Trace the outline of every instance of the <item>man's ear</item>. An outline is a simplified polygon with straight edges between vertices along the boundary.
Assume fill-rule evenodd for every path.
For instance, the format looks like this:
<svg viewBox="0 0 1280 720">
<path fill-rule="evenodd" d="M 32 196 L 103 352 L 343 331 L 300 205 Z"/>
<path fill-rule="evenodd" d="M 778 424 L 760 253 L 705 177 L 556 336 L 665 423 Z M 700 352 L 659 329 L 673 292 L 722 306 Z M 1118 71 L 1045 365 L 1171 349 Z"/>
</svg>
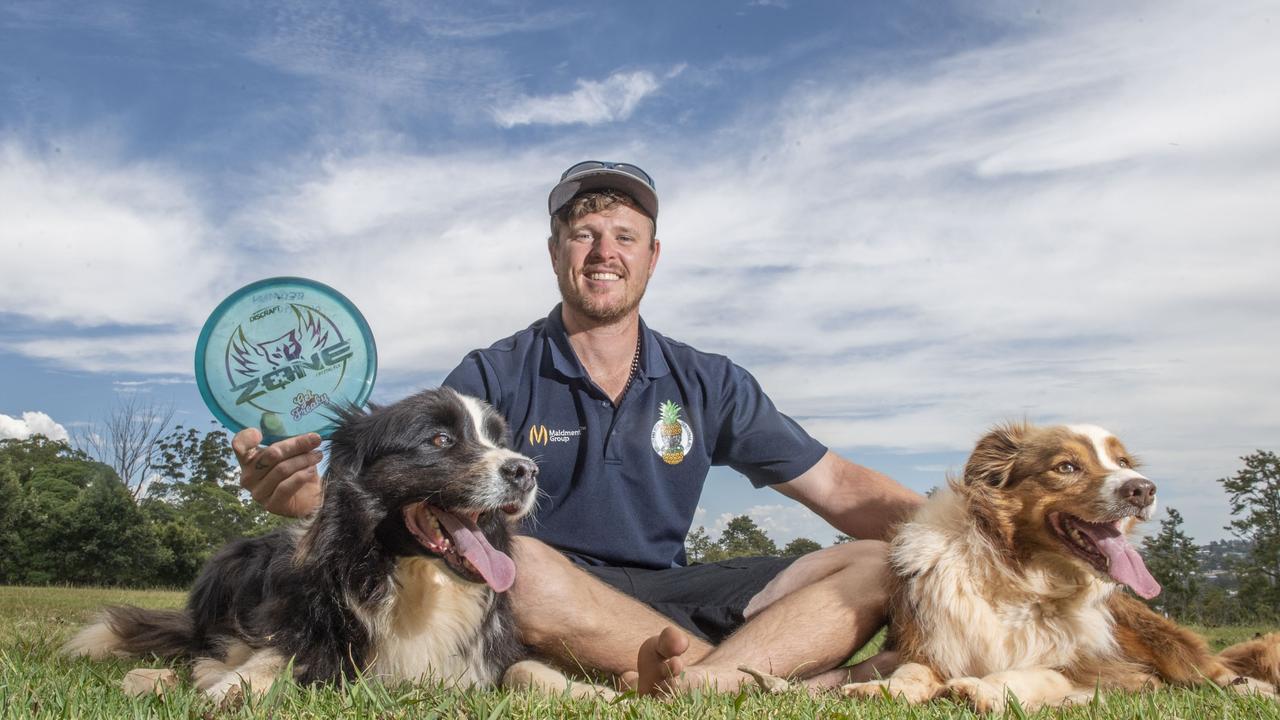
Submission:
<svg viewBox="0 0 1280 720">
<path fill-rule="evenodd" d="M 979 484 L 991 487 L 1006 487 L 1009 483 L 1015 460 L 1030 430 L 1030 426 L 1026 422 L 1012 423 L 997 426 L 979 441 L 965 466 L 964 475 L 964 484 L 969 485 Z"/>
<path fill-rule="evenodd" d="M 661 241 L 655 238 L 653 242 L 653 252 L 648 271 L 649 277 L 652 277 L 656 267 L 661 249 Z"/>
</svg>

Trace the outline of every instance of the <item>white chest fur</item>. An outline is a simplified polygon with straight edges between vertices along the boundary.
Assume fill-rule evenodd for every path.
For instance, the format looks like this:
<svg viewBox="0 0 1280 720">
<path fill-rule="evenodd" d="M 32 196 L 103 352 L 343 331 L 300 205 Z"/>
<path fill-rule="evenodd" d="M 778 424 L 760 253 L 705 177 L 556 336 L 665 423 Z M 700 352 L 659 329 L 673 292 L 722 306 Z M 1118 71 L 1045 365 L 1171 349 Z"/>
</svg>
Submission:
<svg viewBox="0 0 1280 720">
<path fill-rule="evenodd" d="M 913 522 L 904 526 L 892 545 L 891 560 L 898 572 L 906 576 L 906 598 L 921 626 L 925 652 L 944 677 L 983 676 L 993 672 L 1036 667 L 1062 667 L 1085 655 L 1107 655 L 1115 651 L 1111 615 L 1104 604 L 1113 587 L 1065 565 L 1014 569 L 1005 564 L 986 539 L 976 531 L 960 499 L 946 489 L 930 501 Z"/>
<path fill-rule="evenodd" d="M 493 599 L 492 592 L 484 585 L 462 581 L 442 566 L 442 561 L 423 558 L 403 558 L 397 564 L 394 575 L 397 586 L 391 598 L 380 607 L 356 613 L 372 633 L 373 645 L 366 672 L 386 682 L 427 679 L 465 686 L 490 685 L 497 681 L 486 669 L 484 639 L 481 626 Z"/>
</svg>

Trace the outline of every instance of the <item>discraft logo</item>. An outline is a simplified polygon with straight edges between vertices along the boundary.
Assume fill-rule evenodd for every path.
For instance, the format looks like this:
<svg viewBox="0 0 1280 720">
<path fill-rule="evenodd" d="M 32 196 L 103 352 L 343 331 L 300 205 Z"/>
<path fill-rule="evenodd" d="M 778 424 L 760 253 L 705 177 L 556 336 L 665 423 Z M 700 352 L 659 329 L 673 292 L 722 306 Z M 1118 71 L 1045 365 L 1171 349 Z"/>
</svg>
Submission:
<svg viewBox="0 0 1280 720">
<path fill-rule="evenodd" d="M 226 350 L 227 378 L 236 393 L 236 405 L 249 405 L 268 413 L 289 414 L 295 421 L 329 402 L 329 394 L 341 384 L 348 361 L 353 355 L 351 345 L 331 319 L 315 307 L 293 303 L 261 307 L 231 333 Z"/>
</svg>

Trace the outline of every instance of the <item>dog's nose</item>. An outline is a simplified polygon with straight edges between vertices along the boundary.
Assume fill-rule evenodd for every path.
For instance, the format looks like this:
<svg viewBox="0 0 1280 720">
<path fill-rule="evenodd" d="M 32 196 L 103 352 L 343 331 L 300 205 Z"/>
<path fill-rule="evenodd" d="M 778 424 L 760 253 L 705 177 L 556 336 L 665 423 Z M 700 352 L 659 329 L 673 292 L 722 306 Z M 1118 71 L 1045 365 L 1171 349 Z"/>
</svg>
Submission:
<svg viewBox="0 0 1280 720">
<path fill-rule="evenodd" d="M 1144 478 L 1131 478 L 1122 484 L 1118 491 L 1122 500 L 1140 509 L 1146 508 L 1154 502 L 1156 487 L 1153 482 Z"/>
<path fill-rule="evenodd" d="M 503 463 L 500 469 L 501 476 L 519 490 L 526 492 L 534 488 L 538 471 L 536 464 L 529 460 L 521 458 L 512 458 Z"/>
</svg>

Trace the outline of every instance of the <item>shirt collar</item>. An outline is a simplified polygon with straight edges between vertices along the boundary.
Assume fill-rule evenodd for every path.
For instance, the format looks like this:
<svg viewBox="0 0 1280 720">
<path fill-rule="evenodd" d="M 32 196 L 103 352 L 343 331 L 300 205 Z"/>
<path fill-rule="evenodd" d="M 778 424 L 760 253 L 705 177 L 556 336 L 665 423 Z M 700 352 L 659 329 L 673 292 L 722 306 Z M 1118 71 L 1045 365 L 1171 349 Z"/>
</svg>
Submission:
<svg viewBox="0 0 1280 720">
<path fill-rule="evenodd" d="M 564 377 L 573 378 L 586 378 L 586 372 L 569 342 L 561 314 L 562 304 L 557 304 L 548 315 L 546 322 L 548 345 L 552 368 Z M 670 369 L 659 346 L 657 334 L 650 330 L 644 320 L 639 318 L 639 331 L 642 338 L 642 351 L 638 375 L 649 378 L 658 378 L 670 373 Z"/>
</svg>

